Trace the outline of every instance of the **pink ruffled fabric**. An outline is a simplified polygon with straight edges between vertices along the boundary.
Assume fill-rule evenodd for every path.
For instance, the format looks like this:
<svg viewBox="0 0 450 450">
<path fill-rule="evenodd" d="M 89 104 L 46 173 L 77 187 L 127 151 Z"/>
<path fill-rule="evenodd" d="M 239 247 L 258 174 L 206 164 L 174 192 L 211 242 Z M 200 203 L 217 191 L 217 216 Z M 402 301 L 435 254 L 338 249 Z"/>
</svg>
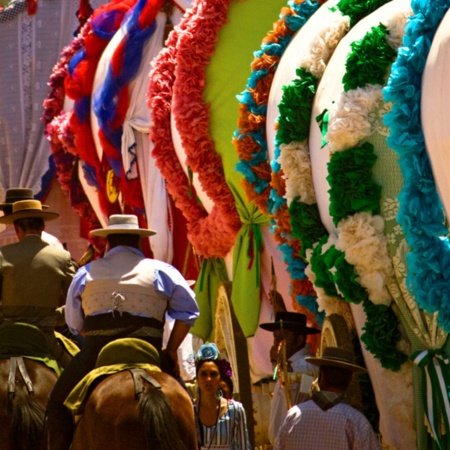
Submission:
<svg viewBox="0 0 450 450">
<path fill-rule="evenodd" d="M 155 144 L 153 155 L 160 170 L 167 183 L 167 189 L 186 218 L 188 227 L 188 237 L 198 254 L 206 258 L 223 257 L 229 252 L 234 243 L 241 224 L 232 193 L 226 183 L 221 158 L 215 151 L 213 140 L 209 133 L 209 109 L 203 100 L 203 91 L 205 84 L 205 69 L 214 52 L 219 30 L 226 21 L 230 0 L 198 0 L 188 12 L 178 27 L 173 30 L 166 44 L 167 48 L 161 52 L 154 62 L 148 94 L 148 104 L 152 111 L 153 126 L 150 131 L 151 137 Z M 212 211 L 209 215 L 197 201 L 193 187 L 186 176 L 175 152 L 170 131 L 170 119 L 171 109 L 174 114 L 177 127 L 187 158 L 187 163 L 191 170 L 197 174 L 203 190 L 214 203 Z M 175 101 L 171 102 L 174 94 Z"/>
</svg>

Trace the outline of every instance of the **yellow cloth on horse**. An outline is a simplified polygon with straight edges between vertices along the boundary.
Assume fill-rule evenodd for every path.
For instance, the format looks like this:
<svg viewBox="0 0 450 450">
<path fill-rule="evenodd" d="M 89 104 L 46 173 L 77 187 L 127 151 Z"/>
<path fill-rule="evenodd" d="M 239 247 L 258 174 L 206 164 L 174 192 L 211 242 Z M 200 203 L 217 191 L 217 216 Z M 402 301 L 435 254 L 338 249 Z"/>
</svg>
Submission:
<svg viewBox="0 0 450 450">
<path fill-rule="evenodd" d="M 106 345 L 101 351 L 97 359 L 96 367 L 90 372 L 76 385 L 67 398 L 64 404 L 74 415 L 81 414 L 89 393 L 91 385 L 101 377 L 105 377 L 127 369 L 140 368 L 152 371 L 162 371 L 159 367 L 160 362 L 157 350 L 150 344 L 142 340 L 134 338 L 118 339 Z"/>
<path fill-rule="evenodd" d="M 56 361 L 48 348 L 44 334 L 38 327 L 30 324 L 18 322 L 3 322 L 0 326 L 0 358 L 8 358 L 14 356 L 20 356 L 39 361 L 43 363 L 54 371 L 59 376 L 62 371 L 62 369 Z"/>
<path fill-rule="evenodd" d="M 78 346 L 71 340 L 57 331 L 54 331 L 55 335 L 57 339 L 65 348 L 65 349 L 72 357 L 76 355 L 80 350 Z"/>
</svg>

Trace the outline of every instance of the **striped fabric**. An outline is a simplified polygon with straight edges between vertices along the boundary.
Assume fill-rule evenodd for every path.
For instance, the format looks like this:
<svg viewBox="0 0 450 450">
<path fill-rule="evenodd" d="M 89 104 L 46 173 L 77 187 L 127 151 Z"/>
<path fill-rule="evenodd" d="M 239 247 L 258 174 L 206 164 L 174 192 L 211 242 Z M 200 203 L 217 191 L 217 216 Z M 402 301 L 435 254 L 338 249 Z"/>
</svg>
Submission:
<svg viewBox="0 0 450 450">
<path fill-rule="evenodd" d="M 211 427 L 207 427 L 197 421 L 198 426 L 202 426 L 204 440 L 201 450 L 229 449 L 227 450 L 250 450 L 250 445 L 248 439 L 245 411 L 242 404 L 234 400 L 230 400 L 226 412 L 218 420 L 217 424 Z M 197 415 L 197 404 L 195 410 Z"/>
</svg>

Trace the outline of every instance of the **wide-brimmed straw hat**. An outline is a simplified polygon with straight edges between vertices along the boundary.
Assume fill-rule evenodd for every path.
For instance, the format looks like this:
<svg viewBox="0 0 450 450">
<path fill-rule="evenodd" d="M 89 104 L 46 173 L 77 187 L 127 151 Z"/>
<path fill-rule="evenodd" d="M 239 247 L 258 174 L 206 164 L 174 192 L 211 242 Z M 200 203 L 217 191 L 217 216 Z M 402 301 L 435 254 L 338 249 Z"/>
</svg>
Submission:
<svg viewBox="0 0 450 450">
<path fill-rule="evenodd" d="M 263 323 L 259 325 L 262 329 L 269 331 L 273 331 L 281 329 L 281 328 L 293 331 L 302 334 L 315 334 L 320 333 L 320 330 L 307 326 L 307 320 L 306 315 L 300 313 L 290 312 L 276 312 L 275 322 Z"/>
<path fill-rule="evenodd" d="M 59 217 L 59 214 L 55 212 L 44 211 L 41 202 L 38 200 L 22 200 L 13 203 L 13 209 L 12 213 L 4 216 L 0 217 L 0 223 L 5 224 L 13 224 L 15 220 L 30 218 L 40 218 L 46 221 L 54 220 Z"/>
<path fill-rule="evenodd" d="M 133 215 L 121 214 L 116 214 L 109 217 L 109 222 L 106 228 L 96 229 L 91 231 L 90 234 L 94 236 L 105 237 L 111 234 L 134 234 L 142 236 L 140 237 L 150 236 L 156 234 L 156 231 L 148 229 L 139 228 L 138 220 L 137 216 Z"/>
<path fill-rule="evenodd" d="M 11 209 L 14 203 L 18 201 L 25 200 L 34 200 L 33 190 L 29 188 L 10 188 L 6 190 L 4 203 L 0 203 L 0 210 Z M 44 210 L 50 207 L 47 205 L 41 205 Z"/>
<path fill-rule="evenodd" d="M 313 365 L 318 366 L 322 366 L 335 367 L 344 369 L 349 370 L 353 372 L 358 372 L 362 373 L 368 371 L 363 367 L 359 366 L 355 364 L 355 359 L 353 353 L 349 350 L 343 348 L 335 347 L 326 347 L 323 352 L 321 357 L 306 357 L 305 360 Z"/>
</svg>

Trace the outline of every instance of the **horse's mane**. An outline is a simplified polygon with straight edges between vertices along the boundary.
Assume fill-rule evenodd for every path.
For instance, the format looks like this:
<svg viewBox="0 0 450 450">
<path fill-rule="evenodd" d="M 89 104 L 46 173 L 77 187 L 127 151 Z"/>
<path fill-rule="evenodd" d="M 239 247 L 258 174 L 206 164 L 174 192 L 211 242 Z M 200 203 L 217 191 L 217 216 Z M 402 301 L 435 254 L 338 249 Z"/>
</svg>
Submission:
<svg viewBox="0 0 450 450">
<path fill-rule="evenodd" d="M 11 419 L 12 443 L 14 450 L 26 450 L 42 448 L 42 433 L 44 428 L 45 412 L 45 408 L 33 397 L 20 389 L 12 401 L 11 408 Z"/>
<path fill-rule="evenodd" d="M 140 396 L 139 403 L 139 412 L 140 418 L 144 426 L 145 437 L 148 449 L 169 450 L 187 450 L 180 437 L 177 423 L 169 405 L 162 391 L 148 384 L 144 393 Z"/>
</svg>

